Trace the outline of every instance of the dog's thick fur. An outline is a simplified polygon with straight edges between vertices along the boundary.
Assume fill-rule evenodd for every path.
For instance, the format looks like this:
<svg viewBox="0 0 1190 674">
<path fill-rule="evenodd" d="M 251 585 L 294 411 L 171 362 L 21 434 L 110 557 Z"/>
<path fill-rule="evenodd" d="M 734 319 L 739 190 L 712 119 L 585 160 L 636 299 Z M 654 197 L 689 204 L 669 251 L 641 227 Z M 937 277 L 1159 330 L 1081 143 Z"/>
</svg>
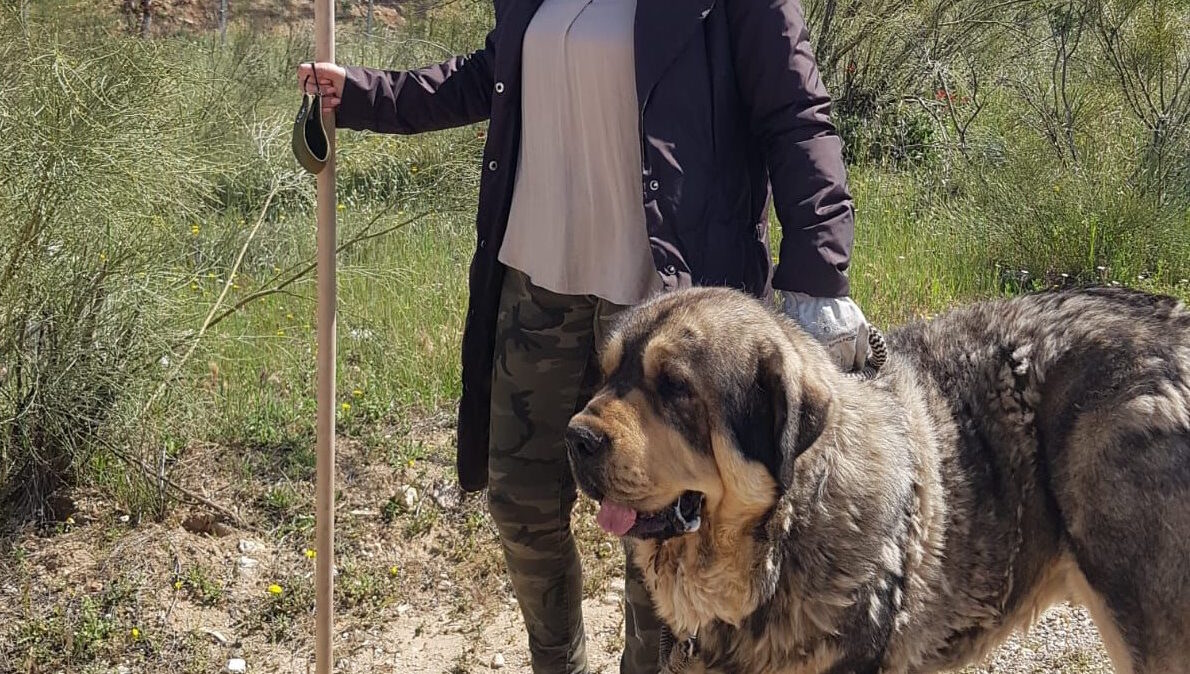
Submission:
<svg viewBox="0 0 1190 674">
<path fill-rule="evenodd" d="M 696 634 L 701 663 L 691 671 L 770 673 L 933 672 L 976 661 L 1054 602 L 1068 600 L 1088 606 L 1118 673 L 1190 672 L 1190 312 L 1174 299 L 1112 288 L 1056 292 L 976 304 L 889 333 L 890 360 L 871 382 L 846 377 L 835 369 L 817 342 L 761 302 L 731 290 L 703 288 L 667 293 L 627 313 L 602 349 L 603 386 L 570 424 L 606 441 L 593 452 L 569 451 L 578 485 L 595 500 L 611 499 L 645 513 L 661 509 L 689 490 L 706 496 L 699 531 L 666 540 L 633 540 L 631 562 L 641 567 L 658 612 L 679 638 Z"/>
</svg>

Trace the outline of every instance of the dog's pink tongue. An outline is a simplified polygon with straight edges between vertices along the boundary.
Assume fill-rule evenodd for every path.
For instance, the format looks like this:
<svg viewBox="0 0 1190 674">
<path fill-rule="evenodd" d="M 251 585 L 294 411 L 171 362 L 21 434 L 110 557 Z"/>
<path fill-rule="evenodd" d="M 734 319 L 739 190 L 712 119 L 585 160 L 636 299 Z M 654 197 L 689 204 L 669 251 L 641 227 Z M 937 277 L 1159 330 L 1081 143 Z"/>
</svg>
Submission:
<svg viewBox="0 0 1190 674">
<path fill-rule="evenodd" d="M 597 516 L 597 522 L 603 530 L 618 537 L 622 537 L 631 529 L 635 522 L 637 514 L 634 509 L 608 501 L 603 501 Z"/>
</svg>

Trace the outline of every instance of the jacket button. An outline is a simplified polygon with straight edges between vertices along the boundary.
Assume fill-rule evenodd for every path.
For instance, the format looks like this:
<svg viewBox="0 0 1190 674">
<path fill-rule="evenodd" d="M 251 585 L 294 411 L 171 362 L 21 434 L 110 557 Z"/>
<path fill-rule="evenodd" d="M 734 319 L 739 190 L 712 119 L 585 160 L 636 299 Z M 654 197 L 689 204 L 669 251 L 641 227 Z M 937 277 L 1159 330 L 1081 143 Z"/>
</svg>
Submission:
<svg viewBox="0 0 1190 674">
<path fill-rule="evenodd" d="M 486 247 L 486 239 L 481 238 L 479 241 L 479 247 L 482 249 Z"/>
<path fill-rule="evenodd" d="M 652 191 L 657 191 L 660 186 L 659 180 L 654 179 L 649 182 L 649 189 Z"/>
<path fill-rule="evenodd" d="M 497 94 L 501 94 L 505 91 L 505 86 L 503 82 L 495 82 L 495 91 Z"/>
<path fill-rule="evenodd" d="M 677 271 L 675 265 L 669 264 L 671 265 L 666 265 L 663 271 L 668 275 L 675 275 Z"/>
<path fill-rule="evenodd" d="M 493 160 L 489 162 L 488 167 L 490 171 L 496 171 L 498 167 L 498 165 L 497 161 Z"/>
</svg>

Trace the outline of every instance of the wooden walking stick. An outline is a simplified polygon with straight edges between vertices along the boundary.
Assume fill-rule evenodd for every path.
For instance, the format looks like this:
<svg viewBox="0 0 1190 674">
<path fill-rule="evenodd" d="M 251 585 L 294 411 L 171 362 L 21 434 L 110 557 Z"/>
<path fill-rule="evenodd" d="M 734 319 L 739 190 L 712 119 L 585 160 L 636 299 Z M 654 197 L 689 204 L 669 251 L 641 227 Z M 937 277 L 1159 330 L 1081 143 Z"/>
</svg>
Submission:
<svg viewBox="0 0 1190 674">
<path fill-rule="evenodd" d="M 316 327 L 317 331 L 316 378 L 317 423 L 316 498 L 316 674 L 331 674 L 333 641 L 334 501 L 336 356 L 336 205 L 335 180 L 335 112 L 327 109 L 321 117 L 328 141 L 327 164 L 317 175 L 316 289 L 317 295 Z M 334 9 L 333 0 L 315 0 L 315 61 L 335 62 Z"/>
</svg>

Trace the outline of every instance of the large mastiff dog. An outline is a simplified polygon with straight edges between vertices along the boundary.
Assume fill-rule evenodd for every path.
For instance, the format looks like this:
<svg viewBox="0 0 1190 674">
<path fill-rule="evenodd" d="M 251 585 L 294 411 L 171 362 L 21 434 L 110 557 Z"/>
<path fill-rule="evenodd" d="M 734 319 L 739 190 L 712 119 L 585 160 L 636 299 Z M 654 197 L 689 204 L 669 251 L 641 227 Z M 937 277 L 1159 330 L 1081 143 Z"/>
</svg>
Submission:
<svg viewBox="0 0 1190 674">
<path fill-rule="evenodd" d="M 955 668 L 980 658 L 1051 604 L 1065 599 L 1088 606 L 1119 673 L 1190 672 L 1190 312 L 1175 299 L 1123 290 L 1062 291 L 976 304 L 889 333 L 889 360 L 874 379 L 863 380 L 838 373 L 816 342 L 760 302 L 728 289 L 696 289 L 663 295 L 627 313 L 602 350 L 603 385 L 566 431 L 570 459 L 579 487 L 602 505 L 598 519 L 605 529 L 631 540 L 631 562 L 641 570 L 659 613 L 678 639 L 695 645 L 689 671 L 748 673 L 930 672 Z"/>
</svg>

